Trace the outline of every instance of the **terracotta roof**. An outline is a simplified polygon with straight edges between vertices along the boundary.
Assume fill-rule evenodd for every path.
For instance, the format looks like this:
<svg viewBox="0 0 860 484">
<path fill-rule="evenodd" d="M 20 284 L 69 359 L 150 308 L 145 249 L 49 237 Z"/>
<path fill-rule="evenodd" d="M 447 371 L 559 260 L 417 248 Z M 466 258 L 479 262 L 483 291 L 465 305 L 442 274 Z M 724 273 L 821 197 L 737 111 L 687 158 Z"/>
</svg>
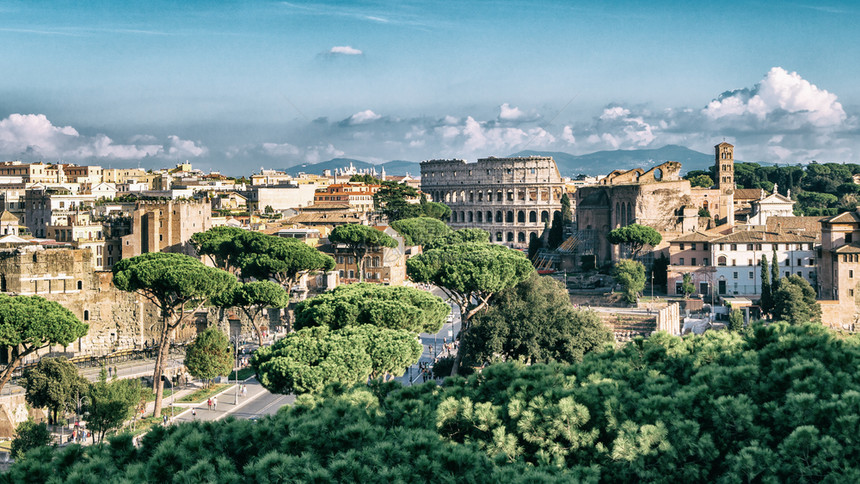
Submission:
<svg viewBox="0 0 860 484">
<path fill-rule="evenodd" d="M 816 216 L 792 216 L 788 217 L 780 216 L 772 216 L 767 219 L 767 231 L 771 232 L 794 231 L 802 231 L 808 234 L 819 234 L 821 230 L 821 220 L 828 217 Z"/>
<path fill-rule="evenodd" d="M 832 252 L 839 253 L 860 253 L 860 243 L 853 243 L 845 245 L 840 247 Z"/>
<path fill-rule="evenodd" d="M 17 223 L 19 220 L 16 216 L 7 210 L 4 210 L 0 215 L 0 222 L 13 222 Z"/>
<path fill-rule="evenodd" d="M 740 199 L 747 200 L 757 200 L 763 198 L 763 190 L 759 188 L 752 188 L 750 189 L 743 188 L 739 189 L 734 189 L 734 199 L 736 200 Z"/>
<path fill-rule="evenodd" d="M 333 225 L 355 223 L 361 223 L 363 220 L 362 214 L 355 212 L 318 213 L 313 212 L 309 213 L 303 213 L 295 216 L 288 219 L 287 222 L 291 224 L 326 224 Z"/>
<path fill-rule="evenodd" d="M 736 232 L 714 240 L 711 242 L 720 244 L 727 243 L 814 243 L 817 239 L 816 234 L 799 234 L 787 232 L 769 232 L 757 230 L 747 230 Z"/>
<path fill-rule="evenodd" d="M 846 212 L 833 216 L 822 219 L 822 222 L 827 223 L 856 223 L 860 222 L 860 215 L 855 210 L 850 212 Z"/>
<path fill-rule="evenodd" d="M 715 239 L 720 237 L 720 235 L 710 235 L 706 233 L 697 231 L 697 232 L 692 233 L 681 236 L 668 242 L 672 243 L 679 242 L 677 243 L 688 242 L 709 242 Z"/>
</svg>

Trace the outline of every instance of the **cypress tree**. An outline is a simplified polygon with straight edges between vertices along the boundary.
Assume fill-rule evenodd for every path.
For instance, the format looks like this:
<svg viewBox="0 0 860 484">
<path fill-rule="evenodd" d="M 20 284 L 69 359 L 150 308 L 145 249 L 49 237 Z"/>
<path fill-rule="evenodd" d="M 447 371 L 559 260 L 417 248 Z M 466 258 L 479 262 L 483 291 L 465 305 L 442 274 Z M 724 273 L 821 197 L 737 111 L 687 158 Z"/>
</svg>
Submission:
<svg viewBox="0 0 860 484">
<path fill-rule="evenodd" d="M 780 279 L 779 268 L 779 260 L 777 254 L 776 245 L 775 243 L 773 251 L 773 256 L 771 268 L 771 275 L 770 284 L 771 294 L 775 293 L 778 289 L 779 279 Z"/>
<path fill-rule="evenodd" d="M 772 309 L 773 303 L 769 266 L 766 255 L 762 255 L 761 260 L 761 296 L 759 305 L 763 313 L 766 314 L 770 313 Z"/>
</svg>

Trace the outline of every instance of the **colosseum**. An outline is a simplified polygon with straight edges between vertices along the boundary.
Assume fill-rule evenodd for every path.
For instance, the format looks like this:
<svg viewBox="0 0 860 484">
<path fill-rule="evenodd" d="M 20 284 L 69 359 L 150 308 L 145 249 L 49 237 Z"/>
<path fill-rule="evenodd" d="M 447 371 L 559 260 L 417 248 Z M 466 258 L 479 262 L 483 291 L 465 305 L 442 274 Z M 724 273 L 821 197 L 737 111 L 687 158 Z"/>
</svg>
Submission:
<svg viewBox="0 0 860 484">
<path fill-rule="evenodd" d="M 421 190 L 431 196 L 433 200 L 445 203 L 453 209 L 449 224 L 453 229 L 468 228 L 480 228 L 490 232 L 491 241 L 516 248 L 526 248 L 531 238 L 541 236 L 547 221 L 560 214 L 564 184 L 554 160 L 550 157 L 533 157 L 497 158 L 493 157 L 480 159 L 475 163 L 468 163 L 464 160 L 430 160 L 421 162 Z"/>
</svg>

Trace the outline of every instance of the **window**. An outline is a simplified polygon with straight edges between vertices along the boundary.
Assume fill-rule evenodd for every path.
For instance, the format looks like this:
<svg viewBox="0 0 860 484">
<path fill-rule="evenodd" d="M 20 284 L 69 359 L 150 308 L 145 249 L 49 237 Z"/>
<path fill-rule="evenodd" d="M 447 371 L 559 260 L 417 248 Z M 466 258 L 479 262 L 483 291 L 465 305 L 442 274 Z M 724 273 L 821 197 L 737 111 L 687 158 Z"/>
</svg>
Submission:
<svg viewBox="0 0 860 484">
<path fill-rule="evenodd" d="M 720 266 L 726 266 L 727 264 L 727 260 L 725 256 L 719 256 L 717 265 Z"/>
<path fill-rule="evenodd" d="M 853 278 L 853 270 L 849 270 L 849 278 Z"/>
<path fill-rule="evenodd" d="M 692 266 L 696 266 L 697 264 L 697 259 L 695 258 L 691 258 L 691 264 Z"/>
<path fill-rule="evenodd" d="M 853 289 L 849 289 L 848 292 L 849 292 L 849 296 L 852 297 L 854 296 L 854 291 Z"/>
<path fill-rule="evenodd" d="M 685 250 L 685 245 L 686 244 L 682 243 L 680 245 L 680 250 Z"/>
<path fill-rule="evenodd" d="M 703 247 L 702 245 L 703 250 L 707 250 L 709 245 L 708 243 L 703 243 Z"/>
<path fill-rule="evenodd" d="M 734 273 L 733 271 L 733 279 L 738 279 L 739 274 L 736 270 Z"/>
<path fill-rule="evenodd" d="M 749 279 L 754 279 L 754 271 L 750 271 L 749 274 Z"/>
<path fill-rule="evenodd" d="M 750 251 L 754 250 L 754 245 L 752 244 L 747 244 L 747 250 Z"/>
<path fill-rule="evenodd" d="M 349 279 L 354 279 L 355 275 L 354 270 L 349 270 Z"/>
<path fill-rule="evenodd" d="M 683 265 L 682 266 L 685 264 L 685 259 L 683 258 L 679 258 L 679 265 Z"/>
<path fill-rule="evenodd" d="M 756 244 L 756 250 L 762 250 L 762 244 Z"/>
<path fill-rule="evenodd" d="M 676 283 L 675 287 L 676 291 L 675 293 L 681 295 L 679 294 L 683 294 L 682 286 L 682 282 L 676 282 Z"/>
<path fill-rule="evenodd" d="M 785 271 L 785 276 L 786 278 L 790 276 L 790 274 L 791 276 L 790 271 Z"/>
<path fill-rule="evenodd" d="M 785 261 L 785 265 L 788 266 L 790 265 L 790 258 L 787 257 Z"/>
<path fill-rule="evenodd" d="M 344 262 L 344 256 L 341 255 L 340 257 L 339 255 L 337 260 L 338 264 L 343 264 Z"/>
<path fill-rule="evenodd" d="M 89 319 L 89 312 L 88 310 L 84 310 L 83 317 L 84 321 L 88 321 Z"/>
<path fill-rule="evenodd" d="M 344 270 L 339 270 L 339 277 L 342 279 L 344 276 Z"/>
<path fill-rule="evenodd" d="M 691 249 L 694 250 L 696 250 L 696 244 L 694 243 L 691 244 Z"/>
<path fill-rule="evenodd" d="M 853 241 L 853 234 L 851 233 L 849 233 L 845 235 L 845 243 L 852 243 Z M 61 201 L 61 205 L 62 207 L 62 203 Z"/>
<path fill-rule="evenodd" d="M 732 266 L 736 266 L 737 264 L 735 259 L 732 259 Z"/>
<path fill-rule="evenodd" d="M 352 256 L 350 256 L 347 258 L 348 264 L 353 264 L 354 262 L 354 257 Z M 351 275 L 350 277 L 352 277 Z"/>
<path fill-rule="evenodd" d="M 709 264 L 709 259 L 707 258 L 703 258 L 703 266 L 708 266 Z"/>
<path fill-rule="evenodd" d="M 802 265 L 802 259 L 797 259 L 797 265 L 800 266 Z"/>
<path fill-rule="evenodd" d="M 754 265 L 753 263 L 753 259 L 748 259 L 748 266 L 752 266 Z"/>
<path fill-rule="evenodd" d="M 737 244 L 731 244 L 730 248 L 732 251 L 736 251 L 737 249 Z"/>
</svg>

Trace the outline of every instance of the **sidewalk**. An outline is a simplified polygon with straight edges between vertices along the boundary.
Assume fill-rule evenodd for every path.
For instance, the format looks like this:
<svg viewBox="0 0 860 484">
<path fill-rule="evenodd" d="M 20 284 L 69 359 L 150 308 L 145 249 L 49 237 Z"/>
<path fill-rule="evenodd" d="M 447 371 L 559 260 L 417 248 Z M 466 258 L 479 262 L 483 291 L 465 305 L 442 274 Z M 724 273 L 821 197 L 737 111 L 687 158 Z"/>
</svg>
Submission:
<svg viewBox="0 0 860 484">
<path fill-rule="evenodd" d="M 239 395 L 237 405 L 236 400 L 236 385 L 232 385 L 227 389 L 217 394 L 217 407 L 212 410 L 209 409 L 205 400 L 199 403 L 177 403 L 174 408 L 178 412 L 170 422 L 179 423 L 197 421 L 216 421 L 224 418 L 237 411 L 243 406 L 261 396 L 267 392 L 263 386 L 253 377 L 239 383 L 247 386 L 247 391 L 246 396 Z M 196 416 L 193 414 L 192 409 L 196 409 Z"/>
</svg>

